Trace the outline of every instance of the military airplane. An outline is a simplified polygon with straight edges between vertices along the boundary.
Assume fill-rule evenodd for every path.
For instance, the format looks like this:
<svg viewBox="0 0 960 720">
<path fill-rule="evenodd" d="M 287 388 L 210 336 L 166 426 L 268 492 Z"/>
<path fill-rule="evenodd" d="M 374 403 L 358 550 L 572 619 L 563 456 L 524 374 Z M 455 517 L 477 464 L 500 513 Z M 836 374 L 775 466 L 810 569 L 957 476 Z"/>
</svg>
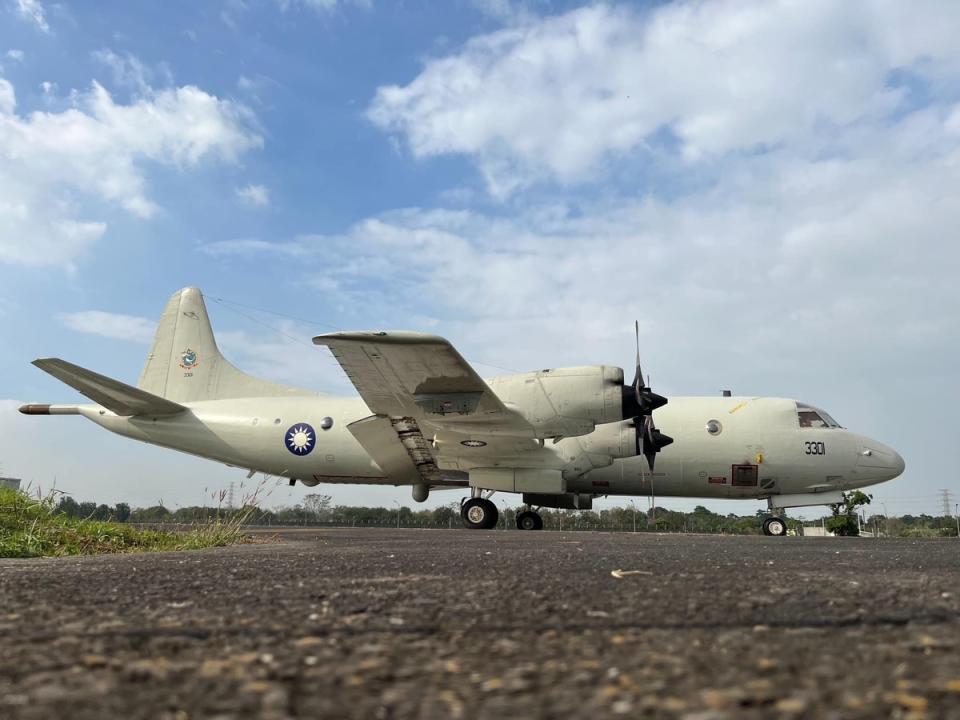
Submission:
<svg viewBox="0 0 960 720">
<path fill-rule="evenodd" d="M 795 400 L 766 397 L 664 397 L 653 392 L 644 379 L 638 353 L 634 379 L 627 384 L 622 368 L 606 366 L 552 368 L 483 380 L 444 337 L 412 332 L 340 332 L 316 336 L 312 342 L 328 347 L 359 393 L 359 397 L 336 397 L 253 378 L 230 364 L 218 350 L 200 289 L 187 287 L 174 294 L 166 306 L 136 388 L 57 358 L 39 359 L 32 363 L 94 401 L 83 405 L 28 404 L 19 409 L 27 415 L 81 415 L 117 434 L 257 472 L 290 478 L 290 484 L 359 483 L 411 486 L 413 498 L 422 503 L 438 487 L 470 489 L 460 508 L 464 526 L 487 530 L 498 523 L 498 509 L 489 497 L 496 492 L 520 494 L 525 508 L 515 518 L 520 530 L 542 529 L 538 508 L 590 509 L 595 498 L 609 495 L 766 499 L 770 513 L 761 526 L 766 535 L 785 536 L 784 508 L 840 503 L 844 491 L 890 480 L 904 472 L 904 461 L 892 448 L 843 428 L 824 410 Z"/>
</svg>

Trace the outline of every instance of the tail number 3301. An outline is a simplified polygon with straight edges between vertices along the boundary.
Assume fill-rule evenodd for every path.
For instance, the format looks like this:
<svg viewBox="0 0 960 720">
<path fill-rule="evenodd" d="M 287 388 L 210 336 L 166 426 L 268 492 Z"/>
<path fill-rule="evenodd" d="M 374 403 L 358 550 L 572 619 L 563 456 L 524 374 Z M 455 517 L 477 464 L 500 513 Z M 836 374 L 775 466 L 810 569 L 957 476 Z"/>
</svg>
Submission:
<svg viewBox="0 0 960 720">
<path fill-rule="evenodd" d="M 825 455 L 826 453 L 824 442 L 805 442 L 805 455 Z"/>
</svg>

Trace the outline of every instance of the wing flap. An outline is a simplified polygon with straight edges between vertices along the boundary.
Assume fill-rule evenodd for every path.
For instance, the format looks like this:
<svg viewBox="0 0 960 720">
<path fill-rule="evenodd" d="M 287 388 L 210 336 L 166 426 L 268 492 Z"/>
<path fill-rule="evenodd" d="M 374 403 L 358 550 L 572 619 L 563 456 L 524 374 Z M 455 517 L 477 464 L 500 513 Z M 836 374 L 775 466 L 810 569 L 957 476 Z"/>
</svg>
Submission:
<svg viewBox="0 0 960 720">
<path fill-rule="evenodd" d="M 113 379 L 57 358 L 36 359 L 32 364 L 73 388 L 94 402 L 121 416 L 156 415 L 169 415 L 185 410 L 184 406 Z"/>
<path fill-rule="evenodd" d="M 407 449 L 400 440 L 396 431 L 389 418 L 374 415 L 349 424 L 347 428 L 365 450 L 374 460 L 389 480 L 397 484 L 411 484 L 423 481 L 419 470 Z"/>
</svg>

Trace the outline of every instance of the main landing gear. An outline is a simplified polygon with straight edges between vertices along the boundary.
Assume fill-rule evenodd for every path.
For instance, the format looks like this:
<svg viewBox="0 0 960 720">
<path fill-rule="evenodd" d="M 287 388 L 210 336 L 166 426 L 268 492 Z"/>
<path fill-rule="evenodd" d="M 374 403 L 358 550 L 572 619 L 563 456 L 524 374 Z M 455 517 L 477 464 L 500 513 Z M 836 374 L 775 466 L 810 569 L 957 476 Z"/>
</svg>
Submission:
<svg viewBox="0 0 960 720">
<path fill-rule="evenodd" d="M 475 488 L 471 492 L 471 497 L 461 501 L 461 516 L 465 529 L 490 529 L 495 528 L 499 520 L 499 513 L 495 504 L 489 499 L 494 491 L 485 491 Z M 516 525 L 519 530 L 542 530 L 544 526 L 543 519 L 538 513 L 528 507 L 524 510 L 518 513 L 516 517 Z"/>
<path fill-rule="evenodd" d="M 490 499 L 476 496 L 465 500 L 461 504 L 461 515 L 464 526 L 468 529 L 491 529 L 495 527 L 499 519 L 499 514 L 496 506 Z"/>
<path fill-rule="evenodd" d="M 518 530 L 543 530 L 543 519 L 538 513 L 532 510 L 525 510 L 516 515 L 516 521 Z"/>
<path fill-rule="evenodd" d="M 772 516 L 766 518 L 762 524 L 763 535 L 780 537 L 786 535 L 787 529 L 786 520 L 780 517 Z"/>
</svg>

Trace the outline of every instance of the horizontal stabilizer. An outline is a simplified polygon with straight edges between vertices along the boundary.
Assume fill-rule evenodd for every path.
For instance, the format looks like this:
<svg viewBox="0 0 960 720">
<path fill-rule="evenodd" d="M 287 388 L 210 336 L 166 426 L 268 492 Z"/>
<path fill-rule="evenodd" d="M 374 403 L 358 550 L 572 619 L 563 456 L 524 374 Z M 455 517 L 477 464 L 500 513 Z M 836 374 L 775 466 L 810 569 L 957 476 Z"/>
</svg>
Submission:
<svg viewBox="0 0 960 720">
<path fill-rule="evenodd" d="M 168 415 L 184 411 L 184 406 L 157 396 L 145 391 L 57 358 L 33 360 L 34 365 L 73 388 L 94 402 L 121 416 L 158 415 Z"/>
</svg>

